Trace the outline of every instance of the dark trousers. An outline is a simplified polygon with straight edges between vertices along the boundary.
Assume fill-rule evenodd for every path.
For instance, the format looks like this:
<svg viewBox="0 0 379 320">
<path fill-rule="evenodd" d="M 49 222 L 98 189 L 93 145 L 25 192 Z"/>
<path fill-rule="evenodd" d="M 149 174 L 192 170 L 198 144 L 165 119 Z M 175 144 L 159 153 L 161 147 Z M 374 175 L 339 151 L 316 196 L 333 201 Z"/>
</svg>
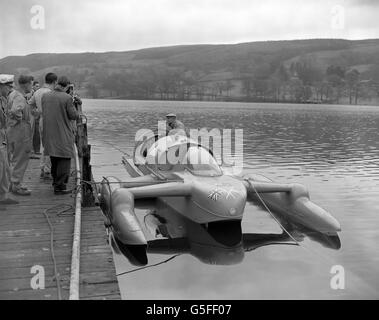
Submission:
<svg viewBox="0 0 379 320">
<path fill-rule="evenodd" d="M 35 119 L 35 120 L 33 136 L 33 147 L 34 153 L 40 153 L 41 145 L 41 140 L 39 126 L 40 119 L 39 118 Z"/>
<path fill-rule="evenodd" d="M 53 180 L 53 182 L 54 190 L 58 191 L 62 190 L 66 190 L 66 184 L 68 183 L 69 175 L 70 177 L 71 159 L 69 158 L 63 158 L 50 156 L 51 162 L 51 173 Z"/>
</svg>

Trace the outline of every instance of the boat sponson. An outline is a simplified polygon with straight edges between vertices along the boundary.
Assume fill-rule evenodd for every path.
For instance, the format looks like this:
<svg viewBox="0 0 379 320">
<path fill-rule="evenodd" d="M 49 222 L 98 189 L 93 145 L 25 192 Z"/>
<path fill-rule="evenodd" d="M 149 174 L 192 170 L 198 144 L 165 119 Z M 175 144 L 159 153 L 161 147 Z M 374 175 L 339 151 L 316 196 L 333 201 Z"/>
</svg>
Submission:
<svg viewBox="0 0 379 320">
<path fill-rule="evenodd" d="M 111 196 L 111 217 L 112 228 L 116 238 L 125 244 L 130 245 L 142 245 L 147 244 L 146 238 L 137 218 L 134 211 L 134 197 L 132 193 L 127 189 L 123 188 L 119 188 L 114 191 Z"/>
<path fill-rule="evenodd" d="M 339 222 L 328 212 L 310 200 L 308 191 L 306 187 L 297 183 L 287 184 L 283 184 L 283 190 L 280 190 L 280 184 L 273 183 L 271 191 L 268 191 L 270 182 L 259 180 L 252 180 L 250 175 L 247 180 L 248 184 L 248 194 L 254 198 L 258 198 L 256 193 L 260 194 L 260 198 L 271 210 L 284 215 L 300 225 L 304 226 L 316 231 L 327 234 L 337 232 L 341 230 Z M 289 191 L 285 190 L 289 187 Z"/>
</svg>

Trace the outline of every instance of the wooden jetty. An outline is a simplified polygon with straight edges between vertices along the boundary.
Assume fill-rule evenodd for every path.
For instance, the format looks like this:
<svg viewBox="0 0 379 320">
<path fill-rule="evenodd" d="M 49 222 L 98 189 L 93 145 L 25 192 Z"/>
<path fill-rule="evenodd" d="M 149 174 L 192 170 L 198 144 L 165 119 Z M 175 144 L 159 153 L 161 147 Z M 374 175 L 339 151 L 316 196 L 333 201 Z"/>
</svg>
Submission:
<svg viewBox="0 0 379 320">
<path fill-rule="evenodd" d="M 121 299 L 111 248 L 107 242 L 107 237 L 100 208 L 95 206 L 82 207 L 81 202 L 92 203 L 91 199 L 82 202 L 82 188 L 75 189 L 78 179 L 72 177 L 70 183 L 72 188 L 81 192 L 77 192 L 72 195 L 54 195 L 50 180 L 40 180 L 39 160 L 31 160 L 25 178 L 25 184 L 32 191 L 32 195 L 27 197 L 17 196 L 18 205 L 0 207 L 0 299 L 51 299 Z M 40 280 L 42 275 L 41 269 L 44 273 L 44 287 Z M 73 161 L 71 170 L 75 170 L 75 161 Z M 76 170 L 78 174 L 86 170 Z M 79 162 L 83 163 L 83 156 Z M 38 277 L 38 286 L 35 285 Z"/>
</svg>

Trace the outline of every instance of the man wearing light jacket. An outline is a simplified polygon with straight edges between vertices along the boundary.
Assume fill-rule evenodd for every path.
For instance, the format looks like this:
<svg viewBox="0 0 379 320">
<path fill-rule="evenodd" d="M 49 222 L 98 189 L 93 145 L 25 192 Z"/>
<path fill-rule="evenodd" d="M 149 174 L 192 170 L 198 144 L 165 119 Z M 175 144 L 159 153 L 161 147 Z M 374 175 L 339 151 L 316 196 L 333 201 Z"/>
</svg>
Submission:
<svg viewBox="0 0 379 320">
<path fill-rule="evenodd" d="M 47 73 L 45 77 L 45 84 L 34 93 L 32 97 L 29 101 L 29 103 L 35 110 L 37 117 L 39 117 L 39 128 L 40 136 L 42 139 L 43 131 L 42 105 L 42 96 L 46 93 L 51 92 L 55 88 L 57 81 L 57 75 L 54 73 Z M 42 154 L 40 166 L 41 170 L 41 179 L 48 179 L 52 177 L 50 175 L 51 171 L 51 165 L 50 158 L 44 154 L 44 150 L 43 141 L 42 142 Z"/>
<path fill-rule="evenodd" d="M 6 132 L 7 126 L 7 99 L 10 92 L 12 91 L 13 87 L 14 76 L 12 75 L 0 74 L 0 206 L 5 205 L 10 205 L 19 203 L 9 196 L 9 191 L 10 177 L 11 173 L 8 159 L 7 142 L 7 136 Z"/>
<path fill-rule="evenodd" d="M 18 90 L 13 90 L 8 97 L 8 126 L 7 130 L 8 144 L 8 151 L 12 168 L 10 191 L 17 195 L 27 196 L 32 193 L 24 186 L 22 184 L 29 161 L 32 147 L 32 137 L 31 124 L 32 118 L 30 105 L 27 102 L 25 96 L 31 92 L 33 77 L 25 75 L 20 75 L 18 81 L 19 86 Z"/>
</svg>

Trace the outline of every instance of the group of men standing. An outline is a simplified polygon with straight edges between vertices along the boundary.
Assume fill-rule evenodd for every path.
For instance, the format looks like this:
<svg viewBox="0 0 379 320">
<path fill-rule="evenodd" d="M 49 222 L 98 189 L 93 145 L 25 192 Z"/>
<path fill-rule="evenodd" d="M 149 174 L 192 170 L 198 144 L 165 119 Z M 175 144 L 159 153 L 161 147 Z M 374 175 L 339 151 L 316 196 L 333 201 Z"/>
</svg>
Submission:
<svg viewBox="0 0 379 320">
<path fill-rule="evenodd" d="M 0 205 L 10 205 L 19 203 L 9 194 L 27 196 L 32 193 L 23 183 L 24 176 L 31 156 L 33 133 L 37 124 L 42 141 L 41 170 L 41 178 L 47 179 L 51 176 L 53 180 L 54 194 L 65 194 L 71 192 L 67 187 L 70 171 L 71 159 L 74 155 L 74 145 L 75 141 L 74 132 L 74 121 L 79 119 L 80 115 L 74 104 L 72 86 L 66 76 L 57 77 L 53 72 L 45 75 L 45 84 L 33 93 L 32 89 L 33 77 L 25 75 L 19 75 L 17 89 L 14 88 L 14 75 L 0 74 Z M 80 100 L 75 99 L 76 103 L 82 104 Z M 39 119 L 39 123 L 34 120 Z"/>
</svg>

